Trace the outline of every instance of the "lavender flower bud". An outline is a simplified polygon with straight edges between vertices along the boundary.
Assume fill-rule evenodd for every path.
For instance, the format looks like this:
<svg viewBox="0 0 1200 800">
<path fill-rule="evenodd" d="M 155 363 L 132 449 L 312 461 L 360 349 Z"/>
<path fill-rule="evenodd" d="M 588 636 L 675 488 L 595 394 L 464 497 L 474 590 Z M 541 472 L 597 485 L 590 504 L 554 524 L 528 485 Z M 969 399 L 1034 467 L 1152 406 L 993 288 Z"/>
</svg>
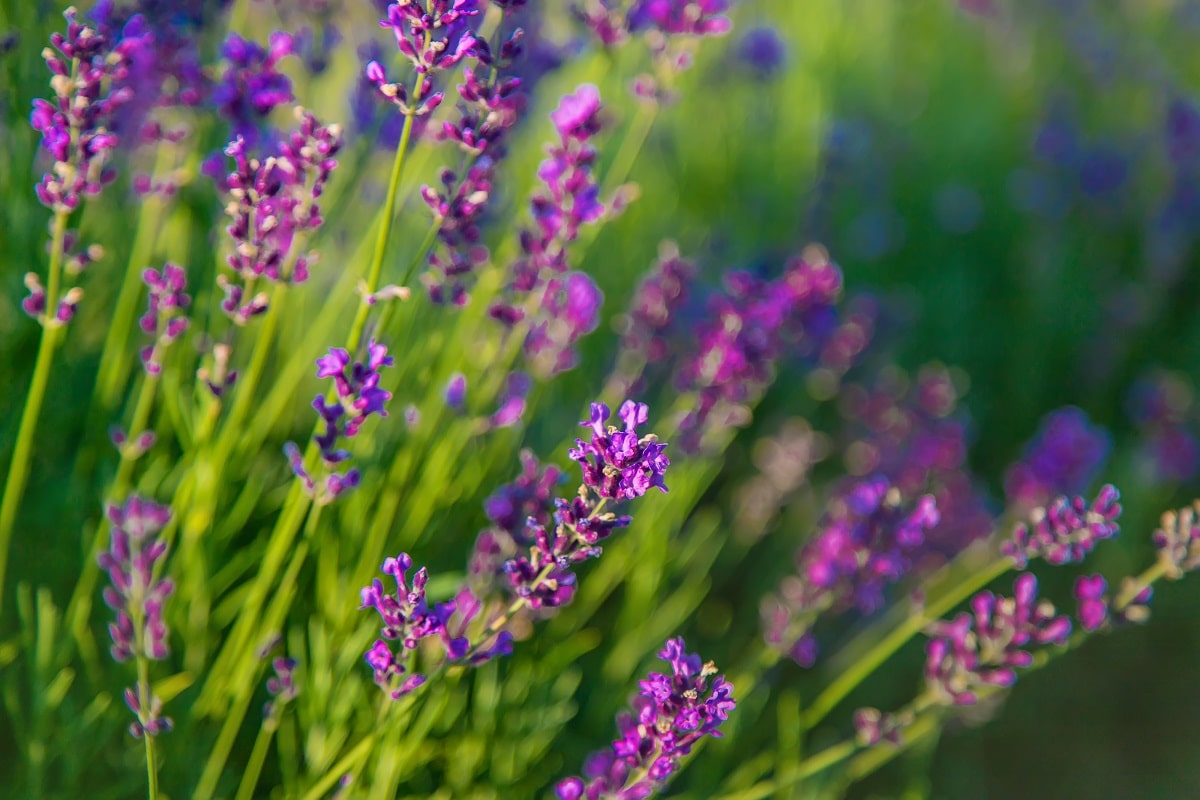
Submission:
<svg viewBox="0 0 1200 800">
<path fill-rule="evenodd" d="M 1192 505 L 1176 511 L 1165 512 L 1162 516 L 1160 526 L 1153 534 L 1152 538 L 1158 553 L 1159 560 L 1166 568 L 1165 578 L 1176 580 L 1200 567 L 1200 499 Z"/>
<path fill-rule="evenodd" d="M 186 274 L 185 269 L 167 262 L 161 272 L 150 267 L 143 272 L 143 280 L 149 289 L 148 310 L 138 321 L 142 330 L 154 337 L 154 343 L 141 350 L 140 356 L 147 373 L 154 374 L 160 373 L 162 351 L 180 337 L 187 327 L 188 319 L 181 315 L 190 303 L 190 297 L 186 293 Z"/>
</svg>

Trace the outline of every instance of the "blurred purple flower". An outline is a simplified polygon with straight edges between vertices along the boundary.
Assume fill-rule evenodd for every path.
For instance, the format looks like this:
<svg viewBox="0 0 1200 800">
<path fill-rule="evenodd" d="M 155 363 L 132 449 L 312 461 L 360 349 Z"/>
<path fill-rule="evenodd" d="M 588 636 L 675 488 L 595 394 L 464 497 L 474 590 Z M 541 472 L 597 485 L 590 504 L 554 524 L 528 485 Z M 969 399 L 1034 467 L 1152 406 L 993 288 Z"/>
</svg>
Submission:
<svg viewBox="0 0 1200 800">
<path fill-rule="evenodd" d="M 1067 406 L 1044 417 L 1035 438 L 1026 446 L 1024 457 L 1010 468 L 1005 479 L 1005 490 L 1010 502 L 1024 510 L 1044 505 L 1057 494 L 1082 492 L 1093 481 L 1107 457 L 1112 439 L 1104 428 L 1094 425 L 1083 410 Z"/>
</svg>

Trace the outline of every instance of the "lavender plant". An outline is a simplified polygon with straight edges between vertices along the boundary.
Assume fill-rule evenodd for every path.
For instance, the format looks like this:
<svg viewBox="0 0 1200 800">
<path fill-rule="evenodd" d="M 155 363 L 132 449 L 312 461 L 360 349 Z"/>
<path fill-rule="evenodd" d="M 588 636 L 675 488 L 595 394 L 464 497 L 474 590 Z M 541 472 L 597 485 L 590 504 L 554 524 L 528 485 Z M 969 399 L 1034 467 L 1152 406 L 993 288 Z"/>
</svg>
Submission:
<svg viewBox="0 0 1200 800">
<path fill-rule="evenodd" d="M 582 799 L 836 797 L 869 776 L 890 795 L 907 774 L 947 780 L 933 753 L 1006 706 L 1015 715 L 1061 672 L 1091 681 L 1133 636 L 1161 656 L 1177 645 L 1189 588 L 1166 587 L 1200 565 L 1190 266 L 1199 113 L 1188 91 L 1184 3 L 1133 12 L 1076 4 L 1033 11 L 974 2 L 879 10 L 869 24 L 842 3 L 737 5 L 719 0 L 420 0 L 333 2 L 107 0 L 52 20 L 32 5 L 0 33 L 2 243 L 12 262 L 0 315 L 0 455 L 0 619 L 0 755 L 12 793 L 34 797 L 550 797 Z M 943 65 L 918 57 L 922 39 L 938 40 Z M 1105 33 L 1115 19 L 1140 47 Z M 1179 679 L 1164 657 L 1157 680 Z"/>
</svg>

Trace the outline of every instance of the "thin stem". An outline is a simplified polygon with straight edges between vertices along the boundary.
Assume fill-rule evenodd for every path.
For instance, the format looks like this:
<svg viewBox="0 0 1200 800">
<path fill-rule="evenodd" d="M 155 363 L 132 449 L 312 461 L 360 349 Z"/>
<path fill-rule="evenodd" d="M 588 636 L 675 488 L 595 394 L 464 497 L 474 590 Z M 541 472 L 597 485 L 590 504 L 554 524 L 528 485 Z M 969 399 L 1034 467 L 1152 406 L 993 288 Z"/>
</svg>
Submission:
<svg viewBox="0 0 1200 800">
<path fill-rule="evenodd" d="M 266 757 L 268 748 L 279 723 L 279 714 L 282 704 L 276 703 L 272 708 L 270 716 L 262 723 L 236 794 L 235 800 L 250 800 L 257 785 Z"/>
<path fill-rule="evenodd" d="M 366 277 L 366 290 L 369 295 L 377 291 L 389 237 L 394 223 L 396 201 L 415 118 L 415 114 L 407 114 L 393 163 L 389 185 L 385 203 L 383 220 L 378 232 L 373 258 Z M 353 353 L 360 343 L 371 307 L 365 300 L 360 305 L 356 313 L 347 342 L 347 349 Z"/>
<path fill-rule="evenodd" d="M 981 569 L 970 571 L 960 582 L 933 598 L 921 609 L 910 604 L 902 622 L 877 641 L 870 649 L 858 657 L 817 696 L 802 716 L 802 725 L 809 730 L 821 722 L 846 696 L 913 637 L 920 633 L 932 619 L 937 619 L 1011 568 L 1012 562 L 1007 558 L 997 558 Z M 876 634 L 875 630 L 870 628 L 865 635 Z"/>
<path fill-rule="evenodd" d="M 157 800 L 159 795 L 156 749 L 154 745 L 155 736 L 143 729 L 142 737 L 145 743 L 146 762 L 148 785 L 147 795 L 149 800 Z M 149 663 L 144 654 L 139 653 L 137 666 L 138 672 L 138 694 L 143 716 L 152 706 L 153 701 L 150 688 L 149 677 Z"/>
<path fill-rule="evenodd" d="M 54 356 L 60 336 L 61 326 L 57 321 L 58 293 L 63 260 L 66 229 L 69 212 L 59 210 L 55 215 L 41 335 L 32 378 L 21 418 L 0 506 L 0 612 L 3 611 L 5 577 L 10 546 L 17 515 L 28 478 L 31 464 L 34 438 L 40 413 L 45 397 Z"/>
</svg>

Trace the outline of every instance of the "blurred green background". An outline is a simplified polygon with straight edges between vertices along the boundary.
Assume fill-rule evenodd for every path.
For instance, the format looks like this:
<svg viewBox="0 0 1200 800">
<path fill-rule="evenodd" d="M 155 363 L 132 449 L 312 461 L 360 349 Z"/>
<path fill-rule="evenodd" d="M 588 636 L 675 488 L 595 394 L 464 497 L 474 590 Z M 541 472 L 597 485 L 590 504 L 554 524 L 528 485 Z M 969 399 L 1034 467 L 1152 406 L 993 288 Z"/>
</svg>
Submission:
<svg viewBox="0 0 1200 800">
<path fill-rule="evenodd" d="M 702 44 L 675 106 L 663 110 L 631 173 L 642 194 L 628 212 L 604 228 L 576 266 L 592 275 L 606 294 L 602 327 L 584 343 L 581 367 L 536 390 L 527 425 L 441 455 L 447 465 L 415 464 L 404 475 L 387 551 L 407 546 L 436 573 L 458 571 L 483 519 L 481 500 L 517 472 L 513 453 L 522 445 L 560 464 L 580 408 L 599 392 L 617 340 L 611 325 L 666 238 L 675 240 L 710 285 L 729 267 L 773 270 L 808 242 L 822 242 L 844 271 L 848 293 L 876 296 L 884 312 L 865 372 L 889 362 L 910 371 L 936 360 L 968 374 L 973 469 L 999 502 L 1004 472 L 1049 410 L 1077 404 L 1112 432 L 1115 446 L 1101 477 L 1121 487 L 1126 511 L 1123 538 L 1100 548 L 1087 568 L 1114 577 L 1134 571 L 1153 558 L 1148 536 L 1162 510 L 1191 502 L 1197 482 L 1165 483 L 1146 467 L 1127 408 L 1130 386 L 1153 368 L 1173 370 L 1190 383 L 1200 369 L 1200 165 L 1200 122 L 1179 123 L 1180 103 L 1194 110 L 1200 78 L 1200 4 L 1185 0 L 1006 2 L 999 0 L 741 0 L 733 7 L 734 32 Z M 738 543 L 738 491 L 754 475 L 754 444 L 795 416 L 836 434 L 837 414 L 813 400 L 801 376 L 785 368 L 752 420 L 720 458 L 690 465 L 675 459 L 681 500 L 648 499 L 630 532 L 662 537 L 616 543 L 593 573 L 625 573 L 623 586 L 565 613 L 520 650 L 506 674 L 534 674 L 557 634 L 575 637 L 563 692 L 577 708 L 509 791 L 516 797 L 571 771 L 611 737 L 613 717 L 666 634 L 685 633 L 691 649 L 726 666 L 758 638 L 758 598 L 775 588 L 819 508 L 820 482 L 837 476 L 841 462 L 833 456 L 753 544 Z M 954 724 L 932 749 L 911 754 L 850 791 L 856 797 L 1045 798 L 1200 797 L 1200 698 L 1194 690 L 1200 662 L 1200 580 L 1159 590 L 1150 625 L 1104 637 L 1019 683 L 1010 700 L 972 725 Z M 14 554 L 13 579 L 50 587 L 61 606 L 78 574 L 79 531 L 95 524 L 103 485 L 113 468 L 102 430 L 85 430 L 87 404 L 111 301 L 130 247 L 128 186 L 108 190 L 121 201 L 86 210 L 83 227 L 110 255 L 85 278 L 87 297 L 55 372 Z M 0 452 L 7 458 L 31 369 L 37 330 L 20 311 L 21 275 L 43 263 L 45 213 L 31 192 L 40 170 L 27 112 L 46 85 L 39 49 L 59 23 L 59 4 L 3 0 L 0 33 L 20 37 L 0 63 L 0 259 Z M 613 123 L 612 146 L 635 114 L 627 83 L 642 66 L 631 46 L 611 58 L 586 51 L 538 84 L 534 108 L 502 173 L 499 206 L 521 213 L 558 97 L 585 80 L 599 84 Z M 398 429 L 408 402 L 429 414 L 448 373 L 473 367 L 470 355 L 440 349 L 455 329 L 454 311 L 424 311 L 392 341 L 400 366 L 393 414 L 366 455 L 383 470 L 393 449 L 426 444 Z M 785 664 L 768 675 L 776 701 L 740 709 L 725 740 L 710 744 L 674 786 L 688 797 L 705 798 L 716 781 L 786 741 L 784 705 L 812 695 L 828 675 Z M 350 134 L 345 162 L 361 173 L 336 177 L 318 284 L 332 285 L 363 239 L 389 155 Z M 184 191 L 160 250 L 190 266 L 194 286 L 210 285 L 221 216 L 214 192 L 202 182 Z M 292 64 L 299 99 L 327 120 L 344 119 L 357 65 L 354 45 L 380 35 L 365 0 L 337 17 L 346 41 L 333 53 L 331 70 L 310 84 Z M 920 684 L 921 645 L 913 643 L 830 720 L 831 736 L 847 733 L 855 700 L 886 708 L 910 698 Z M 268 488 L 236 540 L 249 549 L 279 499 L 286 468 L 270 444 L 251 466 Z M 411 191 L 392 248 L 396 273 L 429 220 Z M 781 37 L 782 62 L 769 70 L 746 62 L 747 35 L 765 28 Z M 299 345 L 324 293 L 311 289 L 285 325 L 284 341 Z M 279 442 L 307 428 L 306 383 L 287 415 L 266 422 Z M 338 512 L 351 547 L 374 510 L 364 502 Z M 242 28 L 263 40 L 278 9 L 254 2 Z M 431 180 L 447 152 L 426 147 L 409 183 Z M 553 3 L 544 33 L 559 42 L 580 34 Z M 1073 575 L 1043 568 L 1044 586 L 1066 606 Z M 502 222 L 487 233 L 494 252 L 503 253 L 512 229 Z M 121 772 L 120 765 L 95 763 L 67 781 Z M 19 748 L 9 727 L 1 726 L 0 763 Z M 417 489 L 441 471 L 454 479 L 431 495 Z M 679 598 L 679 616 L 655 625 L 666 598 Z M 669 570 L 650 575 L 678 546 L 689 554 Z M 188 744 L 167 743 L 167 758 L 185 761 Z M 449 743 L 431 775 L 455 762 Z M 381 476 L 368 476 L 364 492 L 380 491 Z M 664 412 L 670 387 L 652 392 Z M 1179 155 L 1191 136 L 1192 162 Z"/>
</svg>

